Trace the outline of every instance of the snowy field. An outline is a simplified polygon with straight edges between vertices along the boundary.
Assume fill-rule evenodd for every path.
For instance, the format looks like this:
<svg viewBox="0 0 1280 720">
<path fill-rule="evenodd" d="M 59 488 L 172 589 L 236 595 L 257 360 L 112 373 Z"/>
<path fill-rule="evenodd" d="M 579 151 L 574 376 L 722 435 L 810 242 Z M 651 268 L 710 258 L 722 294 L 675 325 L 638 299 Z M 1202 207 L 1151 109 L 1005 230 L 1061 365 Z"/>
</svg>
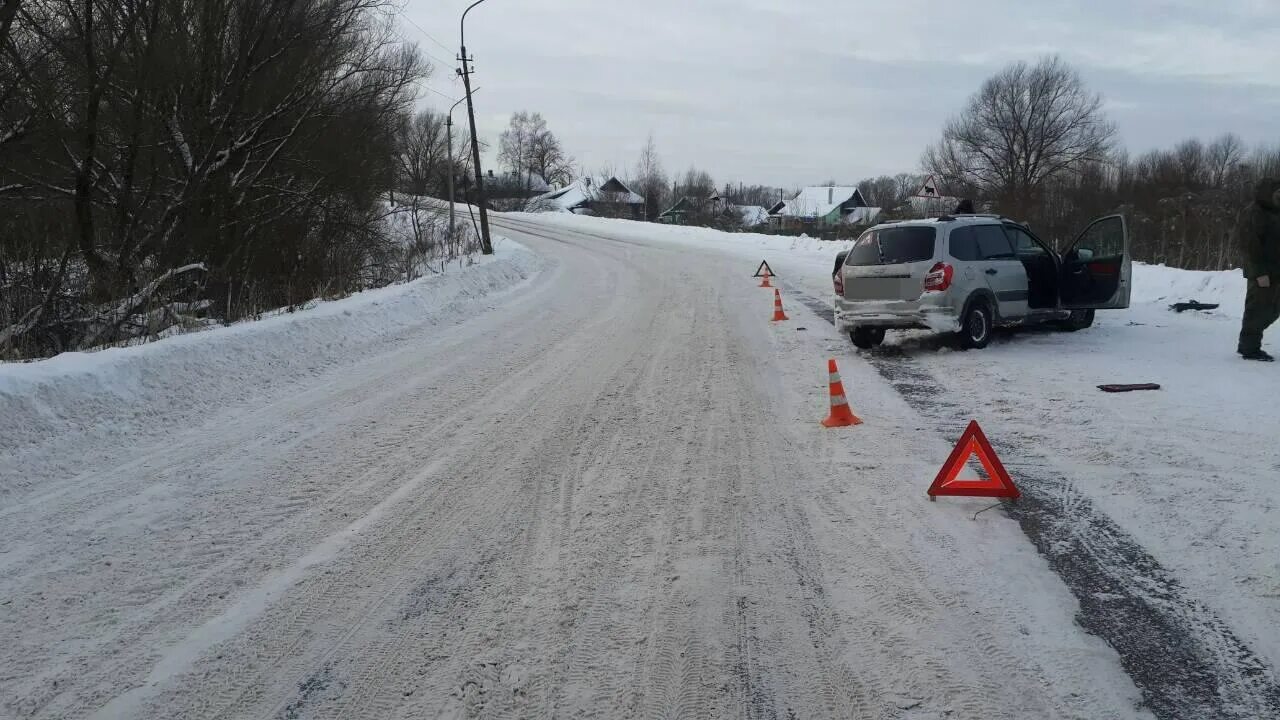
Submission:
<svg viewBox="0 0 1280 720">
<path fill-rule="evenodd" d="M 938 719 L 1263 718 L 1278 710 L 1277 430 L 1274 369 L 1244 364 L 1233 356 L 1242 282 L 1234 276 L 1139 268 L 1133 310 L 1104 314 L 1084 333 L 1007 333 L 982 352 L 953 352 L 925 333 L 893 335 L 884 351 L 860 354 L 823 319 L 834 244 L 558 215 L 495 214 L 498 253 L 489 262 L 262 321 L 115 350 L 0 368 L 0 718 L 836 717 Z M 981 499 L 926 500 L 925 491 L 960 430 L 961 416 L 979 419 L 1031 502 L 1051 496 L 1058 528 L 1037 535 L 1033 503 L 989 511 Z M 1181 613 L 1188 671 L 1154 679 L 1172 660 L 1114 640 L 1113 620 L 1147 579 L 1159 620 Z M 1111 557 L 1116 590 L 1082 594 L 1068 559 L 1114 549 L 1119 532 L 1175 578 Z M 860 427 L 825 430 L 827 357 L 837 357 Z M 791 322 L 769 324 L 771 296 L 749 278 L 762 258 L 778 273 Z M 1138 381 L 1164 384 L 1157 393 L 1105 396 L 1095 384 Z M 1225 303 L 1216 313 L 1174 315 L 1164 305 L 1188 298 Z"/>
</svg>

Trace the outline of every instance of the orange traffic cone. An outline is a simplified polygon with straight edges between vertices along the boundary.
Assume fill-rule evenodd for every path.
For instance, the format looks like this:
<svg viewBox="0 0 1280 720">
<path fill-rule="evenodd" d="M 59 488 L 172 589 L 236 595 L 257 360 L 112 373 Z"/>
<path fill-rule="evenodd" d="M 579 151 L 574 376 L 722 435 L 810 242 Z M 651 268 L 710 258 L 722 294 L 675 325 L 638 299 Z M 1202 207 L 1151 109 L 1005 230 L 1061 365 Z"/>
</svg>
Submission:
<svg viewBox="0 0 1280 720">
<path fill-rule="evenodd" d="M 775 290 L 774 313 L 772 319 L 773 322 L 784 321 L 790 319 L 784 314 L 780 293 L 776 288 Z"/>
<path fill-rule="evenodd" d="M 766 288 L 771 288 L 770 279 L 770 271 L 766 268 L 762 277 L 762 281 L 759 287 Z"/>
<path fill-rule="evenodd" d="M 838 371 L 835 359 L 830 359 L 828 363 L 829 377 L 829 387 L 831 402 L 831 410 L 829 416 L 822 421 L 822 425 L 829 428 L 856 425 L 862 424 L 862 420 L 853 414 L 845 396 L 845 392 Z"/>
</svg>

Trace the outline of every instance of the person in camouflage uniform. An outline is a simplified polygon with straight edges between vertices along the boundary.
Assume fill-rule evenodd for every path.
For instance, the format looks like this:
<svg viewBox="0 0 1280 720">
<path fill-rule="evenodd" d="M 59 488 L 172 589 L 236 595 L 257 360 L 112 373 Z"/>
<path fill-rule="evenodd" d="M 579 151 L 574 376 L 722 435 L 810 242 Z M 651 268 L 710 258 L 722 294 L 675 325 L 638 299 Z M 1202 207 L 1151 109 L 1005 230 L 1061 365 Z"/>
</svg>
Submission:
<svg viewBox="0 0 1280 720">
<path fill-rule="evenodd" d="M 1280 200 L 1276 197 L 1280 187 L 1280 180 L 1268 178 L 1258 183 L 1254 201 L 1241 212 L 1236 225 L 1236 237 L 1243 253 L 1243 271 L 1248 283 L 1245 307 L 1238 347 L 1238 351 L 1245 359 L 1270 361 L 1274 358 L 1262 349 L 1263 332 L 1280 317 Z"/>
</svg>

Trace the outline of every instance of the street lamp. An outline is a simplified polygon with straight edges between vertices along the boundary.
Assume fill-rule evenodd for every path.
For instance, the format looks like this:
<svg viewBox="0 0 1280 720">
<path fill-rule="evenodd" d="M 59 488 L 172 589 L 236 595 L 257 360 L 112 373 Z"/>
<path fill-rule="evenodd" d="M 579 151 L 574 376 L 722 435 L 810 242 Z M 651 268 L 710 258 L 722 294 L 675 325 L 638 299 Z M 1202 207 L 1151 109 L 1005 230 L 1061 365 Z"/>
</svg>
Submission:
<svg viewBox="0 0 1280 720">
<path fill-rule="evenodd" d="M 455 201 L 454 178 L 456 173 L 455 162 L 452 147 L 452 111 L 468 98 L 463 98 L 455 102 L 448 111 L 446 126 L 447 130 L 447 151 L 449 160 L 448 183 L 449 205 L 449 232 L 450 242 L 454 238 L 455 228 Z M 478 92 L 480 88 L 476 88 L 475 92 Z"/>
<path fill-rule="evenodd" d="M 463 77 L 471 134 L 472 153 L 476 180 L 476 186 L 480 212 L 482 253 L 488 255 L 493 253 L 486 208 L 487 203 L 480 160 L 480 155 L 469 76 L 472 72 L 468 67 L 469 60 L 465 45 L 465 20 L 468 12 L 486 0 L 477 0 L 463 11 L 460 21 L 460 43 L 461 53 L 460 60 L 463 66 L 457 71 Z"/>
</svg>

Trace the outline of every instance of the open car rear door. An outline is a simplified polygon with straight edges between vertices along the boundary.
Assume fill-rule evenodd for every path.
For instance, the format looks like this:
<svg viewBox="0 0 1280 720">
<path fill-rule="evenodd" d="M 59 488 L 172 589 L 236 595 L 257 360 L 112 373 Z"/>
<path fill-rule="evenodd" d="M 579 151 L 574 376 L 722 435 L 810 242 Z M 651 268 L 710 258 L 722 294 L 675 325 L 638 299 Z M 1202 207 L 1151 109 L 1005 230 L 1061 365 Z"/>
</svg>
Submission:
<svg viewBox="0 0 1280 720">
<path fill-rule="evenodd" d="M 1092 222 L 1062 257 L 1060 292 L 1062 307 L 1070 309 L 1121 309 L 1129 307 L 1132 289 L 1132 264 L 1129 238 L 1125 221 L 1122 215 L 1111 215 Z"/>
</svg>

